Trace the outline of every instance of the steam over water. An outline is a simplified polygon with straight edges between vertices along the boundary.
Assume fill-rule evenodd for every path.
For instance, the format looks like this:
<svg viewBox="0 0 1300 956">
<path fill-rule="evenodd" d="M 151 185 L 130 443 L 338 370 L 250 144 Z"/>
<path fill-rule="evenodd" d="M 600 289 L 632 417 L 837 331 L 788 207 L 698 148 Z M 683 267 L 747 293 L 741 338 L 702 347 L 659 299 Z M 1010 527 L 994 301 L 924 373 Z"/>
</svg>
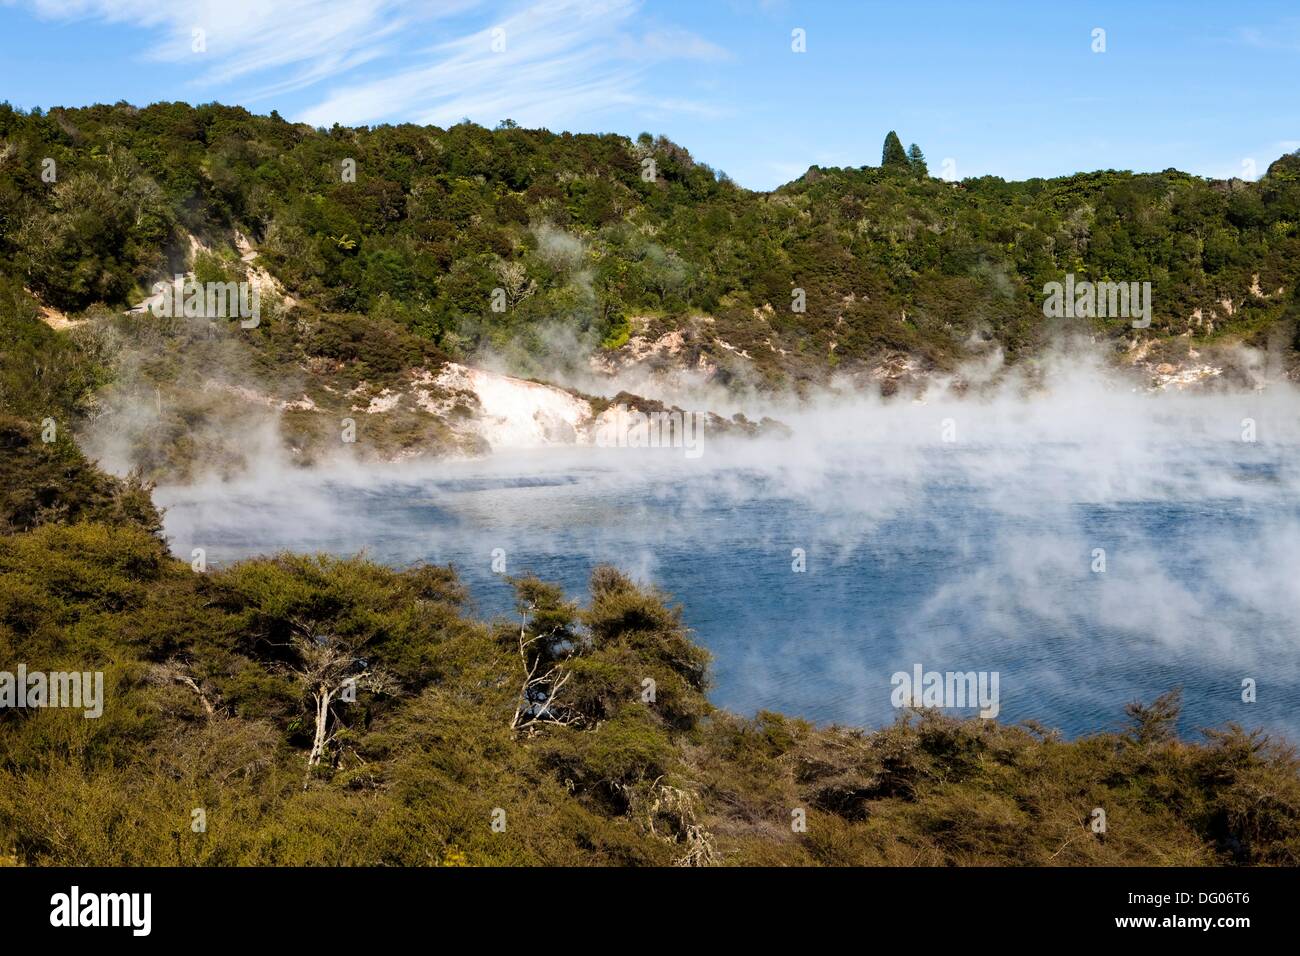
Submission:
<svg viewBox="0 0 1300 956">
<path fill-rule="evenodd" d="M 696 461 L 673 449 L 556 448 L 497 453 L 487 460 L 318 472 L 273 468 L 241 484 L 159 489 L 172 546 L 182 558 L 200 546 L 214 563 L 283 550 L 358 553 L 398 566 L 420 561 L 455 564 L 483 613 L 510 613 L 513 593 L 491 566 L 493 549 L 505 550 L 508 571 L 559 580 L 581 598 L 592 566 L 608 561 L 672 593 L 699 640 L 715 654 L 713 702 L 746 715 L 767 708 L 815 720 L 875 726 L 894 720 L 890 677 L 899 670 L 999 671 L 1002 721 L 1035 719 L 1071 735 L 1117 727 L 1127 702 L 1184 686 L 1183 733 L 1232 721 L 1297 735 L 1300 730 L 1300 431 L 1294 395 L 1272 392 L 1199 399 L 1135 396 L 1087 386 L 1035 401 L 833 405 L 783 417 L 796 431 L 790 440 L 707 443 Z M 1242 703 L 1244 678 L 1257 682 L 1257 703 Z M 806 573 L 791 570 L 796 547 L 806 552 Z M 1097 548 L 1105 551 L 1105 572 L 1097 573 Z"/>
</svg>

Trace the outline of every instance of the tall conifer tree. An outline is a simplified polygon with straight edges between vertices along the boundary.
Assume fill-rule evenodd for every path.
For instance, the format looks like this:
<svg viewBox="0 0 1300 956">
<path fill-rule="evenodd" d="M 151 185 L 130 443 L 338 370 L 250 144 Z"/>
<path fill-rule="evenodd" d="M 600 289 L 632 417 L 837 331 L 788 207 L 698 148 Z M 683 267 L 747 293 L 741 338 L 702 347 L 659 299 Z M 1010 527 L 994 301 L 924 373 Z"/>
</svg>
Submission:
<svg viewBox="0 0 1300 956">
<path fill-rule="evenodd" d="M 886 167 L 909 167 L 910 165 L 907 154 L 896 132 L 891 130 L 886 137 L 883 144 L 881 166 Z"/>
</svg>

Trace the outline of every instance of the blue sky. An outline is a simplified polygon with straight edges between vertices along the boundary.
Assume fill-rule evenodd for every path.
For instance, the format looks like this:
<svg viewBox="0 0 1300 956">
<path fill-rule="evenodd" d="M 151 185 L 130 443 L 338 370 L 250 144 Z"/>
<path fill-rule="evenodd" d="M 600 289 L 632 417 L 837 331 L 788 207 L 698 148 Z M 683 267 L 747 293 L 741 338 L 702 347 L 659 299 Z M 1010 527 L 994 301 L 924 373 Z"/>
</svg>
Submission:
<svg viewBox="0 0 1300 956">
<path fill-rule="evenodd" d="M 1295 0 L 1140 2 L 879 2 L 868 0 L 325 0 L 0 0 L 0 97 L 23 108 L 103 102 L 220 101 L 319 125 L 414 121 L 448 125 L 466 117 L 492 127 L 502 118 L 555 130 L 663 133 L 747 187 L 766 189 L 800 175 L 809 165 L 875 165 L 888 129 L 923 148 L 935 175 L 946 169 L 960 177 L 989 174 L 1018 179 L 1102 168 L 1158 170 L 1173 166 L 1210 177 L 1261 174 L 1279 154 L 1300 148 L 1300 5 Z M 791 50 L 795 29 L 806 31 L 806 53 Z M 1093 52 L 1097 27 L 1105 31 L 1105 52 Z M 194 31 L 202 29 L 203 49 L 195 52 Z"/>
</svg>

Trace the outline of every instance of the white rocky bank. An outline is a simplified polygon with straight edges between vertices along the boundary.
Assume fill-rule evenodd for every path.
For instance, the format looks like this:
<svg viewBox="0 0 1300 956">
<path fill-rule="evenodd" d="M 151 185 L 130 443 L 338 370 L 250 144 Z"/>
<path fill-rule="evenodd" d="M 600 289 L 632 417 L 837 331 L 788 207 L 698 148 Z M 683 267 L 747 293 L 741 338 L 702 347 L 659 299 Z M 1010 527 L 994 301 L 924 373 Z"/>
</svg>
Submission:
<svg viewBox="0 0 1300 956">
<path fill-rule="evenodd" d="M 628 411 L 626 406 L 614 405 L 597 415 L 589 401 L 561 388 L 455 363 L 447 363 L 436 376 L 430 376 L 429 381 L 439 389 L 454 396 L 451 402 L 434 400 L 426 388 L 421 396 L 421 403 L 428 411 L 445 414 L 449 406 L 462 398 L 476 412 L 452 427 L 467 429 L 496 449 L 534 448 L 557 445 L 592 445 L 602 428 L 620 414 Z"/>
</svg>

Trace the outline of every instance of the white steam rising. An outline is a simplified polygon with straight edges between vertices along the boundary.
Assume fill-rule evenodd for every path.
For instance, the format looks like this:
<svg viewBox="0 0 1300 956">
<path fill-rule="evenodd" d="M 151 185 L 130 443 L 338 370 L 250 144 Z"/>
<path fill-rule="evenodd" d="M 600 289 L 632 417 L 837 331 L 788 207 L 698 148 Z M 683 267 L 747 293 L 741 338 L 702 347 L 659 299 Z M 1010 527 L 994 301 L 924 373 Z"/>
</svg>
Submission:
<svg viewBox="0 0 1300 956">
<path fill-rule="evenodd" d="M 552 448 L 473 460 L 302 471 L 267 458 L 243 481 L 158 489 L 173 546 L 181 556 L 200 546 L 216 561 L 285 549 L 357 552 L 399 565 L 422 560 L 456 563 L 488 610 L 505 608 L 505 586 L 487 570 L 493 548 L 506 550 L 511 574 L 530 569 L 579 589 L 591 564 L 607 560 L 672 591 L 717 658 L 718 703 L 744 711 L 770 707 L 825 720 L 875 724 L 890 720 L 888 675 L 917 661 L 933 669 L 1002 670 L 1003 719 L 1039 718 L 1077 731 L 1119 715 L 1123 703 L 1185 683 L 1192 724 L 1235 720 L 1295 731 L 1300 700 L 1300 431 L 1300 397 L 1289 387 L 1208 395 L 1140 392 L 1077 357 L 1040 366 L 1033 391 L 1018 377 L 968 397 L 912 401 L 829 394 L 814 402 L 775 402 L 766 410 L 794 429 L 790 439 L 728 440 L 706 434 L 703 457 L 689 460 L 677 449 Z M 1240 679 L 1255 678 L 1263 689 L 1257 706 L 1240 702 Z M 807 572 L 790 570 L 795 547 L 807 552 Z M 1105 571 L 1094 569 L 1098 548 L 1105 553 Z"/>
</svg>

